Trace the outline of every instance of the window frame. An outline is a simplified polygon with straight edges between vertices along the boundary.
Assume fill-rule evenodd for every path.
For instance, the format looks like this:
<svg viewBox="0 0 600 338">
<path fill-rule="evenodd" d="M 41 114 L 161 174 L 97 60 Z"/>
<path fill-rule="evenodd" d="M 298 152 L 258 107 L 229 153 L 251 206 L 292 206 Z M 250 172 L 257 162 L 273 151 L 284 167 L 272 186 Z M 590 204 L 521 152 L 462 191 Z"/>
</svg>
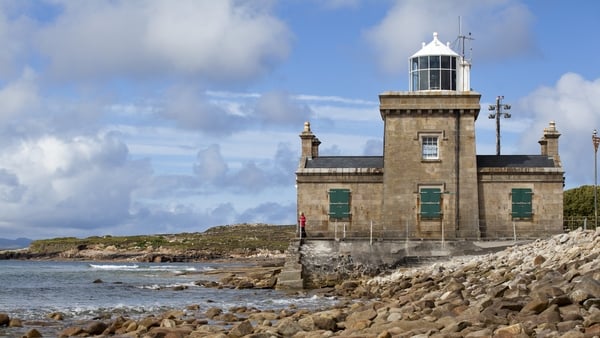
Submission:
<svg viewBox="0 0 600 338">
<path fill-rule="evenodd" d="M 440 159 L 440 141 L 441 135 L 437 134 L 420 134 L 421 156 L 421 160 L 426 161 L 436 161 Z M 431 140 L 435 138 L 435 144 L 430 143 L 426 143 L 426 140 Z M 434 145 L 435 152 L 427 151 L 425 150 L 427 149 L 431 150 Z"/>
</svg>

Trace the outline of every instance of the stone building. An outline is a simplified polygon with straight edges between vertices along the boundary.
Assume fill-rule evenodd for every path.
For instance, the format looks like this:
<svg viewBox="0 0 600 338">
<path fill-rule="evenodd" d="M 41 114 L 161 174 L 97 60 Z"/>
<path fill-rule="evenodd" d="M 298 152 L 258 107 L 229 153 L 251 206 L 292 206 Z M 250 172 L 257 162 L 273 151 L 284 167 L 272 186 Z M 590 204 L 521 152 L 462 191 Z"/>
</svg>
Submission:
<svg viewBox="0 0 600 338">
<path fill-rule="evenodd" d="M 306 122 L 301 134 L 302 152 L 299 166 L 296 172 L 298 212 L 306 215 L 308 237 L 319 238 L 432 239 L 436 240 L 471 239 L 536 238 L 558 233 L 563 229 L 563 172 L 558 149 L 559 134 L 553 121 L 542 132 L 540 153 L 533 155 L 476 155 L 475 123 L 480 112 L 480 94 L 470 89 L 470 64 L 446 44 L 442 44 L 434 33 L 433 40 L 409 58 L 409 92 L 389 91 L 379 95 L 381 117 L 384 123 L 383 140 L 383 156 L 319 156 L 320 141 L 311 130 L 310 123 Z"/>
</svg>

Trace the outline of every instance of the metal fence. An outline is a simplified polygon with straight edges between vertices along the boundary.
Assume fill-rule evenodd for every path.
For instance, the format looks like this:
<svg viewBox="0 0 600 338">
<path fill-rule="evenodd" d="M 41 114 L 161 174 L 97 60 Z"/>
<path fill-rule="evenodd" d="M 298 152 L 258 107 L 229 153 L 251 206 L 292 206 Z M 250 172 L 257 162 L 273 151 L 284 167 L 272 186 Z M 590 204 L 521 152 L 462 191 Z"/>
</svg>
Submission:
<svg viewBox="0 0 600 338">
<path fill-rule="evenodd" d="M 321 229 L 311 229 L 310 224 L 307 224 L 306 229 L 309 238 L 333 239 L 338 240 L 355 239 L 375 241 L 388 240 L 450 240 L 454 239 L 469 240 L 518 240 L 544 238 L 550 235 L 546 229 L 537 230 L 524 228 L 516 222 L 511 222 L 505 226 L 500 228 L 496 226 L 492 229 L 486 229 L 478 223 L 473 227 L 479 229 L 478 234 L 474 236 L 472 230 L 466 234 L 462 234 L 460 230 L 456 231 L 453 225 L 447 225 L 430 232 L 424 231 L 414 224 L 405 224 L 402 231 L 398 226 L 384 225 L 373 222 L 366 224 L 361 224 L 353 223 L 352 226 L 343 222 L 339 222 L 331 225 L 327 230 Z M 568 232 L 580 228 L 587 230 L 595 230 L 594 220 L 583 217 L 571 217 L 564 220 L 563 228 L 564 232 Z"/>
<path fill-rule="evenodd" d="M 569 217 L 565 217 L 563 221 L 563 227 L 566 233 L 567 232 L 580 228 L 586 230 L 596 230 L 596 222 L 594 217 L 574 216 Z"/>
</svg>

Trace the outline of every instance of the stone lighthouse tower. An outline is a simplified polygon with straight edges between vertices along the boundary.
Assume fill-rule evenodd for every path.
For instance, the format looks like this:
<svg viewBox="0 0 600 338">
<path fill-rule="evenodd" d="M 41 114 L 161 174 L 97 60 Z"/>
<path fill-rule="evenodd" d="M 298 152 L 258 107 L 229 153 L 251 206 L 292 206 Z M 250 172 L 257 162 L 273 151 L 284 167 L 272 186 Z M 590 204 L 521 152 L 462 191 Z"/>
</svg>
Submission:
<svg viewBox="0 0 600 338">
<path fill-rule="evenodd" d="M 380 94 L 380 113 L 384 123 L 384 167 L 382 213 L 382 223 L 388 231 L 398 231 L 411 238 L 443 239 L 464 238 L 475 238 L 479 237 L 478 207 L 477 165 L 475 143 L 475 122 L 480 110 L 480 94 L 472 91 L 470 87 L 470 64 L 464 58 L 438 39 L 437 33 L 433 33 L 433 41 L 427 44 L 423 43 L 422 48 L 409 58 L 409 92 L 388 91 Z"/>
</svg>

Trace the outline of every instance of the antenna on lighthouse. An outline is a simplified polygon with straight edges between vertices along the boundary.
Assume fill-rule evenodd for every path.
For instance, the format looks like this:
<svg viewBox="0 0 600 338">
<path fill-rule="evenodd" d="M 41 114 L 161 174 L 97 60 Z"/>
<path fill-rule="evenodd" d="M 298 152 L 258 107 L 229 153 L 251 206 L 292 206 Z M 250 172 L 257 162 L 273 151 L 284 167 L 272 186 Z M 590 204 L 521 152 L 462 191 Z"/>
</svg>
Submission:
<svg viewBox="0 0 600 338">
<path fill-rule="evenodd" d="M 459 22 L 458 20 L 459 28 L 459 34 L 457 39 L 461 52 L 459 64 L 459 70 L 458 74 L 457 83 L 459 91 L 471 91 L 470 82 L 470 71 L 471 65 L 469 61 L 465 57 L 465 40 L 474 40 L 471 36 L 471 34 L 469 31 L 468 36 L 462 34 L 462 25 L 461 18 L 459 15 Z"/>
<path fill-rule="evenodd" d="M 459 45 L 461 49 L 461 57 L 466 60 L 465 53 L 465 40 L 473 40 L 475 39 L 471 36 L 471 32 L 468 33 L 468 36 L 462 34 L 462 23 L 461 16 L 459 16 L 458 21 L 459 29 L 459 33 L 457 38 L 459 41 Z"/>
</svg>

